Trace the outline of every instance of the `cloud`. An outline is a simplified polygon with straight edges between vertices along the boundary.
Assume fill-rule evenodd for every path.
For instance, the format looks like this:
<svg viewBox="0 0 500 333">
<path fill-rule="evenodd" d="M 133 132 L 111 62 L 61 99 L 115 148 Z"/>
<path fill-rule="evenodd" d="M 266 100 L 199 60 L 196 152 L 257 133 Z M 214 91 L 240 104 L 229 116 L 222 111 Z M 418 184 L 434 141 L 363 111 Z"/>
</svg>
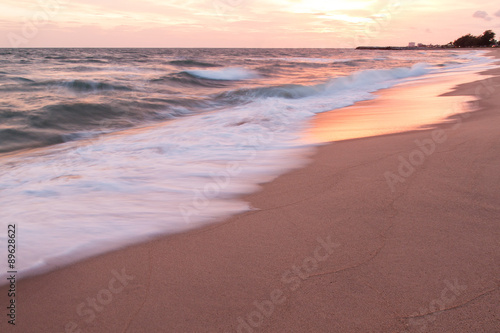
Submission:
<svg viewBox="0 0 500 333">
<path fill-rule="evenodd" d="M 492 18 L 488 16 L 487 12 L 485 11 L 477 10 L 472 16 L 476 18 L 480 18 L 488 21 L 492 20 Z"/>
<path fill-rule="evenodd" d="M 499 10 L 495 13 L 494 14 L 495 16 L 500 17 L 500 10 Z"/>
</svg>

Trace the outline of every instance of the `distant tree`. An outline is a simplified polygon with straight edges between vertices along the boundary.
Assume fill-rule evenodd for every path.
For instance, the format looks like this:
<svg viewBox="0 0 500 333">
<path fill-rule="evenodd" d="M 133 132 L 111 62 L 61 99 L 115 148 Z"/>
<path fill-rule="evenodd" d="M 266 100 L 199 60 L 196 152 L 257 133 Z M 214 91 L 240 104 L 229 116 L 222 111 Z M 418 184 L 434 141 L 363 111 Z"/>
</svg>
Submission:
<svg viewBox="0 0 500 333">
<path fill-rule="evenodd" d="M 480 46 L 486 46 L 490 47 L 494 45 L 495 45 L 495 41 L 494 36 L 495 38 L 495 33 L 491 30 L 487 30 L 482 35 L 477 38 L 479 38 Z"/>
<path fill-rule="evenodd" d="M 473 47 L 477 46 L 478 42 L 477 41 L 477 37 L 474 36 L 470 34 L 468 34 L 459 38 L 453 42 L 454 46 L 457 47 Z"/>
<path fill-rule="evenodd" d="M 459 38 L 452 43 L 456 47 L 489 47 L 494 46 L 496 42 L 494 38 L 496 34 L 491 30 L 486 30 L 482 35 L 478 36 L 474 36 L 470 34 L 465 35 Z"/>
</svg>

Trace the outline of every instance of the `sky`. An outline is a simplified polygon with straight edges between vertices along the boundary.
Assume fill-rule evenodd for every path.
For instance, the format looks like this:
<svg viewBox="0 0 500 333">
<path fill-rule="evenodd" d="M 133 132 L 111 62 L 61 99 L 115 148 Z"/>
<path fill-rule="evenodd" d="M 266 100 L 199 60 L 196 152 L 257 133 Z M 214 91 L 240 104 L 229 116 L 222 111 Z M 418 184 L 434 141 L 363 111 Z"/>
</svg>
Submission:
<svg viewBox="0 0 500 333">
<path fill-rule="evenodd" d="M 467 33 L 478 35 L 489 29 L 500 34 L 500 2 L 485 0 L 471 1 L 455 0 L 216 0 L 2 0 L 0 4 L 0 47 L 354 47 L 362 45 L 403 46 L 411 42 L 430 44 L 445 44 Z"/>
</svg>

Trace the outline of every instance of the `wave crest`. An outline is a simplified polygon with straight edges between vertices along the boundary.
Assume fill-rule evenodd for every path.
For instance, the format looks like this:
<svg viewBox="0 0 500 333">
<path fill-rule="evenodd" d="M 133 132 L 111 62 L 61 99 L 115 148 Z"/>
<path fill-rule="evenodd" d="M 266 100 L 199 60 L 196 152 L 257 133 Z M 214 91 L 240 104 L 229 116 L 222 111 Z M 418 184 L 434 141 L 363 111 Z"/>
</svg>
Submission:
<svg viewBox="0 0 500 333">
<path fill-rule="evenodd" d="M 232 81 L 236 81 L 252 79 L 258 78 L 260 76 L 255 72 L 244 68 L 236 67 L 228 67 L 223 69 L 215 70 L 186 70 L 185 73 L 198 78 L 213 80 Z"/>
<path fill-rule="evenodd" d="M 321 95 L 330 95 L 343 90 L 369 91 L 373 89 L 379 89 L 391 86 L 397 80 L 412 77 L 424 75 L 430 72 L 426 63 L 420 63 L 410 67 L 402 67 L 384 70 L 367 70 L 356 72 L 347 76 L 334 78 L 324 83 L 313 85 L 305 85 L 293 84 L 267 87 L 248 89 L 241 89 L 223 93 L 219 97 L 230 100 L 237 99 L 248 99 L 252 100 L 258 98 L 264 99 L 269 98 L 298 99 Z"/>
</svg>

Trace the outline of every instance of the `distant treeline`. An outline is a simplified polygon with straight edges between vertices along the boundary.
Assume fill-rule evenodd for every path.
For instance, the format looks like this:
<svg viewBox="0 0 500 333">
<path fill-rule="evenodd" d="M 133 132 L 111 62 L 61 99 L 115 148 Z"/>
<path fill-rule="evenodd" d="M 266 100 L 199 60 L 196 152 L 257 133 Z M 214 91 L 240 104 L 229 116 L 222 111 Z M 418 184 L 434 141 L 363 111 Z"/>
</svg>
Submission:
<svg viewBox="0 0 500 333">
<path fill-rule="evenodd" d="M 486 30 L 483 34 L 478 36 L 474 36 L 470 34 L 465 35 L 459 38 L 452 43 L 449 43 L 456 47 L 491 47 L 499 43 L 494 39 L 495 33 L 491 30 Z"/>
</svg>

